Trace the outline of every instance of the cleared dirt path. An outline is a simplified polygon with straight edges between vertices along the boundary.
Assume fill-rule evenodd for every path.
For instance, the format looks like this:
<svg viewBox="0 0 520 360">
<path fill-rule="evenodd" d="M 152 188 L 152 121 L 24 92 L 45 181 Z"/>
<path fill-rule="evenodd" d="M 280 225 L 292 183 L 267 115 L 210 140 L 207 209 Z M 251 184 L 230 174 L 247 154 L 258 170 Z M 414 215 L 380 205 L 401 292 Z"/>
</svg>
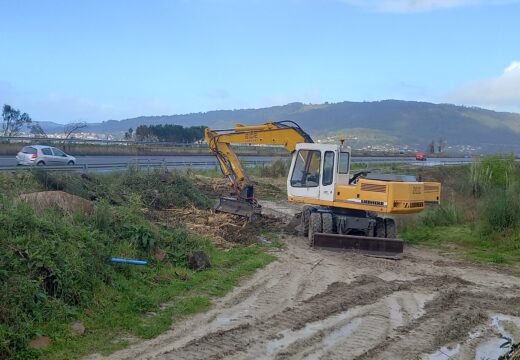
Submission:
<svg viewBox="0 0 520 360">
<path fill-rule="evenodd" d="M 288 248 L 278 253 L 278 260 L 261 270 L 227 296 L 215 302 L 213 309 L 178 323 L 171 330 L 155 339 L 135 344 L 124 350 L 111 355 L 109 359 L 455 359 L 496 359 L 505 340 L 500 336 L 512 338 L 514 342 L 520 341 L 520 279 L 518 270 L 473 264 L 447 259 L 421 248 L 406 247 L 403 261 L 396 261 L 367 257 L 357 254 L 308 249 L 301 238 L 290 236 L 285 238 Z M 95 354 L 92 358 L 103 358 Z"/>
</svg>

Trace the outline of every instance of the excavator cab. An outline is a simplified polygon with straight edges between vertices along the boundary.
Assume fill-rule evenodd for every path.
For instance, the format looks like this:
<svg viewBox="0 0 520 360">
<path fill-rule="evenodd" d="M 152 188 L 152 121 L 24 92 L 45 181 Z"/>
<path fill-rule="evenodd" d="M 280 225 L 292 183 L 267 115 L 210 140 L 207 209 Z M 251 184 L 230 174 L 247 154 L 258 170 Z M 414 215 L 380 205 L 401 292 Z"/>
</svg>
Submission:
<svg viewBox="0 0 520 360">
<path fill-rule="evenodd" d="M 351 175 L 350 170 L 350 148 L 335 144 L 311 144 L 303 143 L 296 145 L 287 181 L 288 201 L 304 204 L 301 219 L 301 228 L 310 245 L 316 247 L 353 249 L 373 255 L 394 258 L 399 258 L 403 250 L 403 241 L 397 238 L 394 219 L 377 214 L 401 214 L 421 212 L 427 202 L 438 203 L 440 198 L 440 184 L 419 182 L 412 176 L 375 173 L 364 171 Z"/>
<path fill-rule="evenodd" d="M 288 194 L 289 198 L 293 197 L 311 199 L 330 202 L 335 200 L 336 192 L 335 190 L 336 184 L 348 184 L 350 177 L 350 148 L 344 147 L 334 144 L 310 144 L 305 143 L 297 145 L 293 156 L 287 183 Z"/>
</svg>

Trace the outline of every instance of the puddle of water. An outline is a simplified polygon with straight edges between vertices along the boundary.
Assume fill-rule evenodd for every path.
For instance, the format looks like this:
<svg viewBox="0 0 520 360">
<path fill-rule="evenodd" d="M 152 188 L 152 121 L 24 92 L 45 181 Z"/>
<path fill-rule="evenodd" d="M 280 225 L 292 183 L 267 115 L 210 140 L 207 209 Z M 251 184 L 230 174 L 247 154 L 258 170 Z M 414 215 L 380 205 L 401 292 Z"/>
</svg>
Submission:
<svg viewBox="0 0 520 360">
<path fill-rule="evenodd" d="M 331 317 L 327 319 L 313 323 L 308 324 L 303 328 L 299 330 L 293 331 L 289 329 L 285 330 L 280 333 L 281 338 L 270 342 L 267 345 L 267 354 L 273 354 L 279 351 L 294 342 L 300 339 L 312 336 L 316 334 L 320 331 L 325 328 L 330 327 L 339 322 L 344 321 L 348 319 L 354 315 L 351 309 L 347 311 Z"/>
<path fill-rule="evenodd" d="M 460 349 L 460 344 L 457 344 L 457 345 L 451 348 L 446 347 L 443 347 L 434 353 L 430 354 L 425 357 L 423 357 L 423 359 L 428 360 L 444 360 L 449 359 L 459 353 Z"/>
<path fill-rule="evenodd" d="M 432 301 L 435 296 L 436 295 L 432 293 L 428 294 L 418 293 L 413 293 L 413 296 L 415 300 L 418 305 L 418 311 L 411 318 L 416 319 L 422 316 L 426 313 L 425 309 L 426 303 Z"/>
<path fill-rule="evenodd" d="M 346 311 L 323 320 L 308 324 L 303 328 L 299 330 L 293 331 L 289 329 L 282 331 L 278 334 L 279 338 L 269 342 L 266 345 L 266 355 L 271 356 L 297 341 L 311 337 L 326 329 L 337 328 L 327 333 L 320 342 L 320 347 L 311 354 L 307 355 L 306 359 L 317 359 L 326 354 L 329 349 L 337 345 L 337 343 L 352 335 L 363 321 L 363 317 L 376 316 L 380 316 L 374 309 L 380 306 L 386 306 L 389 311 L 388 315 L 389 319 L 389 328 L 393 329 L 404 324 L 404 320 L 403 311 L 407 311 L 412 318 L 420 317 L 424 311 L 424 307 L 427 302 L 433 298 L 434 294 L 410 294 L 403 292 L 404 293 L 394 294 L 385 299 L 383 302 L 379 302 L 370 306 L 364 306 Z M 405 305 L 399 298 L 406 298 Z"/>
<path fill-rule="evenodd" d="M 321 359 L 323 355 L 325 355 L 328 349 L 334 346 L 337 342 L 346 337 L 350 336 L 359 326 L 363 322 L 362 318 L 354 318 L 354 319 L 344 326 L 343 326 L 337 330 L 333 331 L 326 336 L 323 340 L 322 344 L 324 345 L 321 349 L 305 357 L 305 359 L 310 360 L 317 360 Z"/>
<path fill-rule="evenodd" d="M 472 332 L 471 332 L 468 334 L 469 340 L 472 340 L 477 338 L 481 336 L 482 334 L 482 330 L 476 330 Z"/>
<path fill-rule="evenodd" d="M 227 325 L 231 323 L 236 321 L 241 320 L 248 318 L 252 318 L 251 311 L 252 313 L 252 306 L 257 299 L 258 295 L 254 294 L 240 303 L 225 310 L 221 313 L 216 316 L 210 324 L 218 327 Z"/>
<path fill-rule="evenodd" d="M 506 337 L 512 339 L 513 344 L 518 341 L 518 339 L 514 339 L 512 334 L 504 329 L 504 322 L 507 322 L 516 326 L 520 329 L 520 318 L 499 314 L 495 314 L 491 316 L 490 321 L 486 327 L 491 327 L 496 334 L 500 334 L 492 338 L 486 340 L 478 346 L 475 351 L 475 359 L 496 359 L 501 356 L 506 354 L 510 350 L 510 346 L 507 346 L 501 349 L 501 345 L 508 341 L 500 337 Z M 486 333 L 485 329 L 481 328 L 468 333 L 468 338 L 463 344 L 458 344 L 451 348 L 443 347 L 434 353 L 423 356 L 423 359 L 428 360 L 444 360 L 449 359 L 459 353 L 462 347 L 469 346 L 469 342 L 482 336 Z"/>
<path fill-rule="evenodd" d="M 510 345 L 502 348 L 500 347 L 508 340 L 498 337 L 496 337 L 485 342 L 477 347 L 476 352 L 476 359 L 495 359 L 507 353 L 510 349 Z M 513 344 L 519 340 L 514 338 L 513 335 L 504 329 L 502 322 L 509 322 L 520 328 L 520 318 L 500 314 L 496 314 L 491 317 L 491 326 L 501 337 L 505 337 L 511 339 Z"/>
<path fill-rule="evenodd" d="M 232 314 L 232 316 L 226 316 L 221 314 L 219 315 L 214 319 L 214 323 L 218 326 L 222 326 L 227 325 L 238 320 L 250 317 L 249 312 L 251 311 L 245 310 L 241 310 Z"/>
<path fill-rule="evenodd" d="M 342 338 L 350 336 L 359 326 L 363 320 L 360 318 L 354 318 L 351 322 L 337 330 L 330 333 L 324 338 L 323 343 L 329 347 L 334 345 Z"/>
</svg>

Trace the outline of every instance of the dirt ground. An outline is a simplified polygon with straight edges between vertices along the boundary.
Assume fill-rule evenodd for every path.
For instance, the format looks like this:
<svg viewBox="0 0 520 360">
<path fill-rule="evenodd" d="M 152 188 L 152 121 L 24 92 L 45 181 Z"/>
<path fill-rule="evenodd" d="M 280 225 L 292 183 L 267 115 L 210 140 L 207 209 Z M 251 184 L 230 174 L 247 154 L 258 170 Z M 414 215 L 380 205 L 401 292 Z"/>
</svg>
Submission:
<svg viewBox="0 0 520 360">
<path fill-rule="evenodd" d="M 309 249 L 301 237 L 285 235 L 286 248 L 276 252 L 278 259 L 244 282 L 226 297 L 216 300 L 211 310 L 176 323 L 171 330 L 154 339 L 137 343 L 108 357 L 110 359 L 495 359 L 508 351 L 509 345 L 499 347 L 510 340 L 514 343 L 520 342 L 520 269 L 471 263 L 443 257 L 427 249 L 407 246 L 402 260 L 398 261 L 375 258 L 352 253 Z M 271 202 L 263 202 L 264 210 L 273 215 L 288 219 L 298 209 Z M 92 359 L 104 358 L 93 354 Z"/>
</svg>

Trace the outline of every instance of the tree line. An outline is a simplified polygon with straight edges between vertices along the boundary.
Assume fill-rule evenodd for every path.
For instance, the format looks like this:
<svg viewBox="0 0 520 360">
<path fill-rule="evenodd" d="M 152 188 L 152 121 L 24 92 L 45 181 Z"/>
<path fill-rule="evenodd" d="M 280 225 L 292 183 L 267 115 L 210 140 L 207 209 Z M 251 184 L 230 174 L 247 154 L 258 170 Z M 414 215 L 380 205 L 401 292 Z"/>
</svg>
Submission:
<svg viewBox="0 0 520 360">
<path fill-rule="evenodd" d="M 204 137 L 204 132 L 205 126 L 200 126 L 184 127 L 180 125 L 168 124 L 160 125 L 140 125 L 135 130 L 131 129 L 125 134 L 125 138 L 130 138 L 134 135 L 136 140 L 141 141 L 159 141 L 164 142 L 187 143 L 193 143 L 201 141 Z"/>
</svg>

